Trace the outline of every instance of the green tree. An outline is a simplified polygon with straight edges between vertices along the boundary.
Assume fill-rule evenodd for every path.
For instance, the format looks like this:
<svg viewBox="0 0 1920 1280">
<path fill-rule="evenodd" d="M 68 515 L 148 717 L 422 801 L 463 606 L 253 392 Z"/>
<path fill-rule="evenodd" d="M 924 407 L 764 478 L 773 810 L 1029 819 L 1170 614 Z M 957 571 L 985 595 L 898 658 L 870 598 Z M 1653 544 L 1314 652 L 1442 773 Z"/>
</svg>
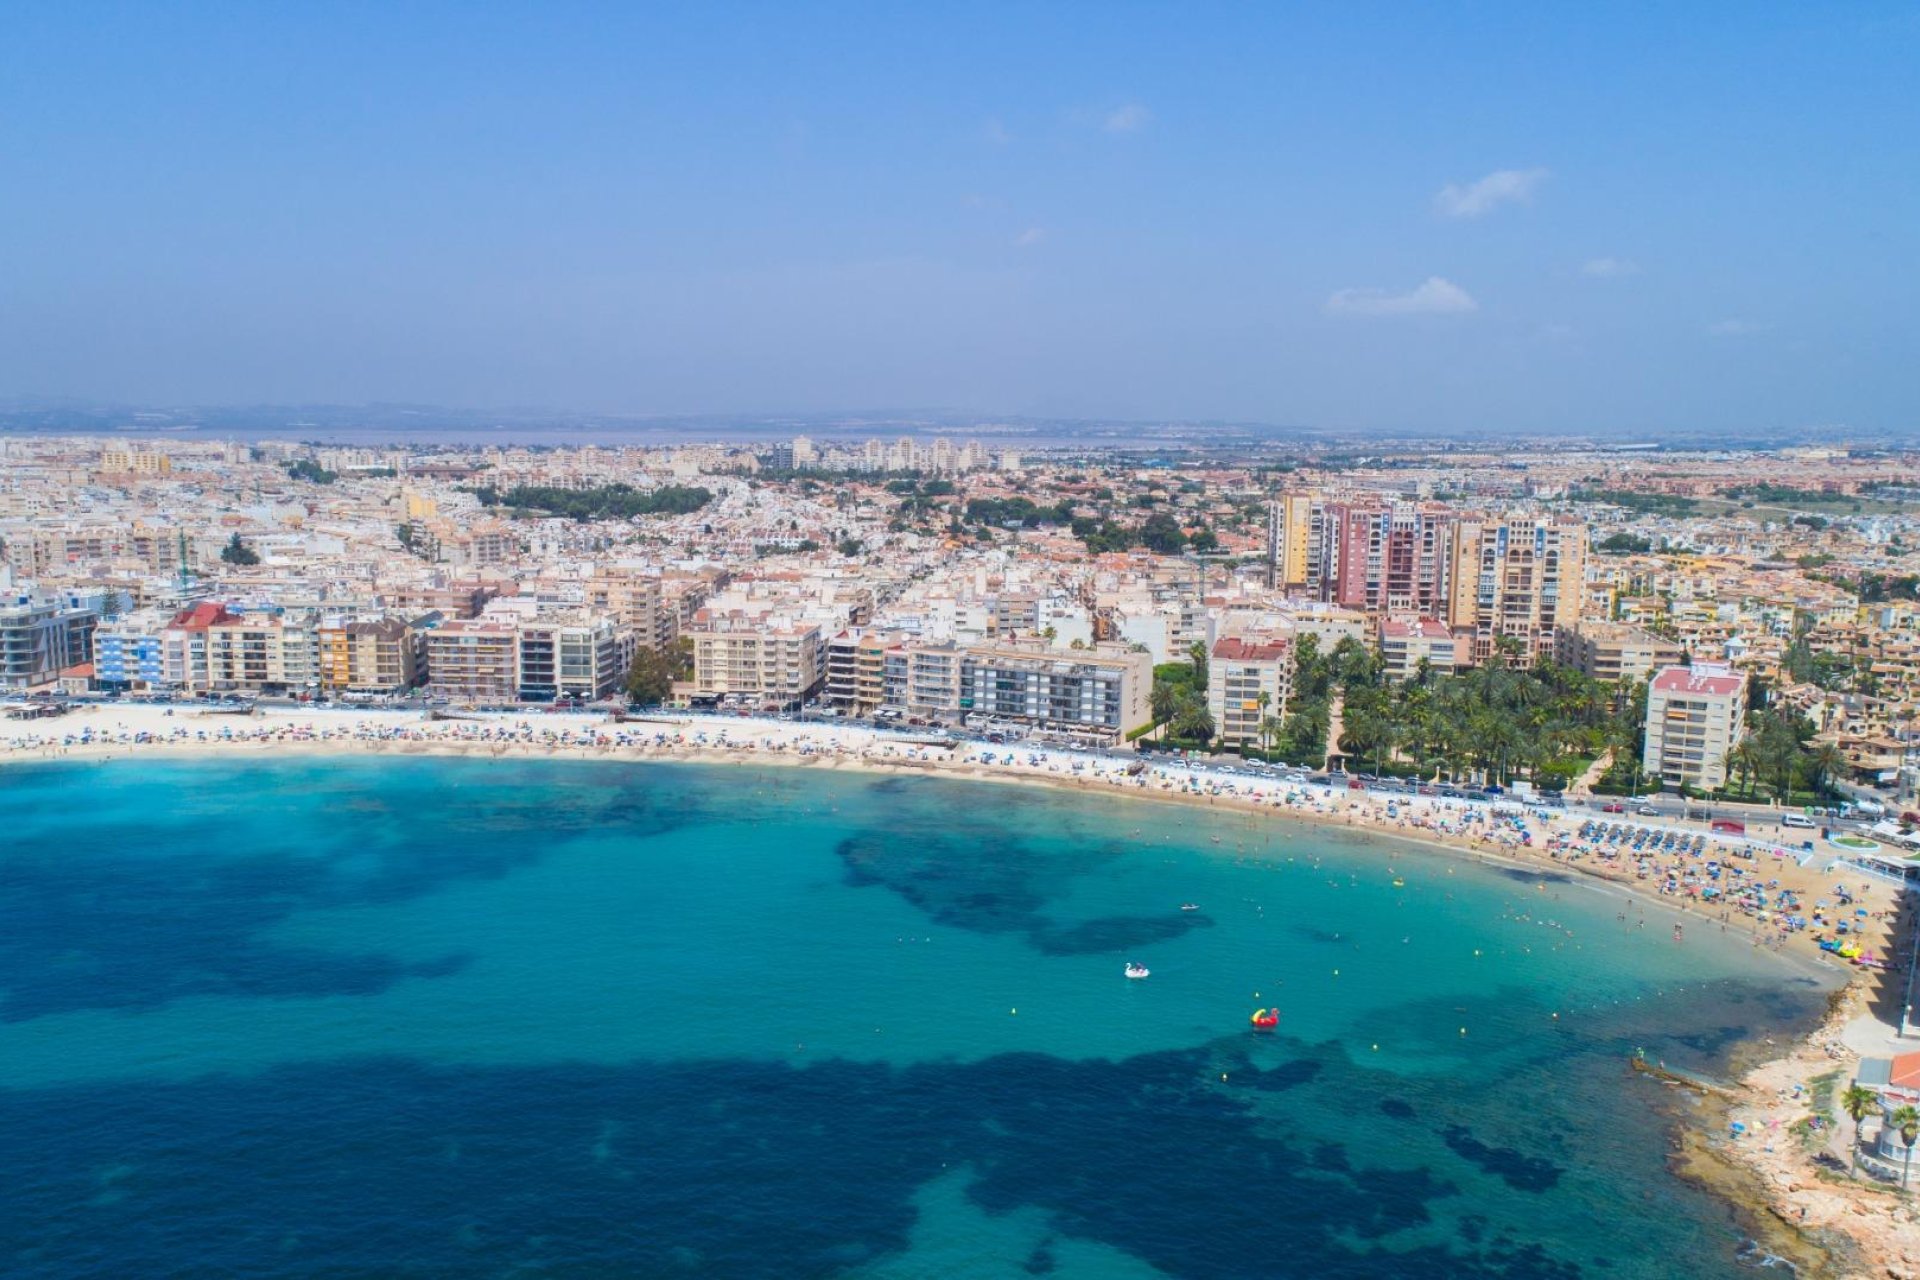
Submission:
<svg viewBox="0 0 1920 1280">
<path fill-rule="evenodd" d="M 1823 793 L 1827 792 L 1829 781 L 1834 777 L 1844 775 L 1851 765 L 1842 749 L 1834 742 L 1823 742 L 1806 754 L 1806 766 L 1811 776 L 1815 790 Z"/>
<path fill-rule="evenodd" d="M 663 651 L 652 647 L 642 647 L 635 652 L 626 682 L 626 692 L 630 701 L 639 706 L 659 706 L 671 697 L 673 684 L 692 675 L 692 646 L 690 640 L 683 638 Z"/>
<path fill-rule="evenodd" d="M 1195 641 L 1188 647 L 1194 673 L 1194 683 L 1200 690 L 1205 691 L 1209 683 L 1209 657 L 1206 645 L 1203 641 Z"/>
<path fill-rule="evenodd" d="M 260 557 L 242 538 L 237 530 L 231 536 L 228 542 L 221 550 L 220 557 L 223 562 L 235 566 L 252 566 L 260 564 Z"/>
<path fill-rule="evenodd" d="M 338 474 L 322 467 L 312 459 L 300 459 L 288 468 L 289 478 L 308 481 L 318 484 L 327 485 L 334 483 L 338 478 Z"/>
<path fill-rule="evenodd" d="M 1860 1141 L 1860 1125 L 1866 1116 L 1881 1107 L 1881 1099 L 1875 1090 L 1856 1084 L 1846 1088 L 1840 1099 L 1843 1110 L 1851 1117 L 1855 1124 L 1852 1148 L 1853 1168 L 1857 1170 L 1857 1158 Z"/>
<path fill-rule="evenodd" d="M 1158 554 L 1176 554 L 1187 546 L 1187 536 L 1173 516 L 1165 512 L 1156 512 L 1145 520 L 1140 527 L 1139 534 L 1140 541 L 1148 550 Z"/>
<path fill-rule="evenodd" d="M 1920 1138 L 1920 1110 L 1909 1104 L 1896 1109 L 1890 1117 L 1890 1122 L 1900 1133 L 1904 1146 L 1904 1159 L 1901 1183 L 1904 1189 L 1909 1180 L 1913 1147 Z"/>
</svg>

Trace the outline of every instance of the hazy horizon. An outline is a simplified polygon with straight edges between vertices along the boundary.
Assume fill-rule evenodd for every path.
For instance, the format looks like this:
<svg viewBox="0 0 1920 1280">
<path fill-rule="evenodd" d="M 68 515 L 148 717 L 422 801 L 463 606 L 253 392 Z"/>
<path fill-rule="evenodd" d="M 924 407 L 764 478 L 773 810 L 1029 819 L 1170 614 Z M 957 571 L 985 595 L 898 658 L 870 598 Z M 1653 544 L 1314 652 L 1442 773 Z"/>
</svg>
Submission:
<svg viewBox="0 0 1920 1280">
<path fill-rule="evenodd" d="M 958 15 L 905 10 L 720 8 L 652 13 L 597 6 L 53 9 L 13 15 L 0 69 L 0 385 L 4 400 L 159 406 L 427 405 L 456 412 L 704 419 L 866 414 L 865 405 L 1008 419 L 1250 424 L 1334 434 L 1911 437 L 1920 421 L 1920 132 L 1913 127 L 1920 12 L 1898 5 L 1705 6 L 1591 11 L 1513 5 L 1453 12 L 980 7 Z"/>
</svg>

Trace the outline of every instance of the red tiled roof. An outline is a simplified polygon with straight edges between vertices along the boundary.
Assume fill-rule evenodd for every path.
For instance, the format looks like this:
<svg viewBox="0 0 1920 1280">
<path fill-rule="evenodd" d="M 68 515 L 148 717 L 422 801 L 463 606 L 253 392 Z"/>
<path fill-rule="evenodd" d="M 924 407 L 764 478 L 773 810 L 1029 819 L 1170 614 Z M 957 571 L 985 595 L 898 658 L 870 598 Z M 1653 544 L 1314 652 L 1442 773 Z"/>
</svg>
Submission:
<svg viewBox="0 0 1920 1280">
<path fill-rule="evenodd" d="M 1892 1060 L 1889 1081 L 1891 1086 L 1913 1089 L 1920 1088 L 1920 1052 L 1895 1056 Z"/>
<path fill-rule="evenodd" d="M 202 602 L 180 612 L 174 617 L 170 625 L 175 628 L 204 629 L 216 624 L 233 620 L 222 603 Z"/>
</svg>

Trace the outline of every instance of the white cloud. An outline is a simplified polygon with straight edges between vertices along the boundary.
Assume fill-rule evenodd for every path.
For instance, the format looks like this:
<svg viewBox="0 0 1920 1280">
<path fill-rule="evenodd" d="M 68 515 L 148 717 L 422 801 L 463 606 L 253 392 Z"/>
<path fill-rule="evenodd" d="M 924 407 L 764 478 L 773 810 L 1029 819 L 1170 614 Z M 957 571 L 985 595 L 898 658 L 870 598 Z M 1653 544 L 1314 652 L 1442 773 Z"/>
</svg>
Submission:
<svg viewBox="0 0 1920 1280">
<path fill-rule="evenodd" d="M 1020 233 L 1014 240 L 1015 247 L 1026 248 L 1038 245 L 1046 238 L 1046 232 L 1043 228 L 1035 227 L 1030 227 Z"/>
<path fill-rule="evenodd" d="M 1154 118 L 1148 108 L 1138 103 L 1127 103 L 1113 110 L 1105 115 L 1102 126 L 1106 131 L 1113 133 L 1128 133 L 1136 131 L 1148 124 Z"/>
<path fill-rule="evenodd" d="M 1478 303 L 1464 289 L 1441 277 L 1432 276 L 1409 292 L 1396 294 L 1373 288 L 1353 288 L 1336 291 L 1326 300 L 1325 309 L 1329 314 L 1364 316 L 1398 316 L 1432 314 L 1462 314 L 1477 311 Z"/>
<path fill-rule="evenodd" d="M 1595 278 L 1612 278 L 1636 275 L 1642 270 L 1637 263 L 1629 259 L 1610 257 L 1591 258 L 1582 264 L 1580 270 L 1582 274 Z"/>
<path fill-rule="evenodd" d="M 1754 335 L 1766 331 L 1770 326 L 1762 323 L 1736 318 L 1731 318 L 1709 323 L 1703 331 L 1710 337 L 1737 337 Z"/>
<path fill-rule="evenodd" d="M 1535 190 L 1549 176 L 1546 168 L 1532 168 L 1523 170 L 1498 170 L 1470 184 L 1448 184 L 1435 195 L 1435 207 L 1442 215 L 1460 218 L 1480 217 L 1507 203 L 1529 203 Z"/>
</svg>

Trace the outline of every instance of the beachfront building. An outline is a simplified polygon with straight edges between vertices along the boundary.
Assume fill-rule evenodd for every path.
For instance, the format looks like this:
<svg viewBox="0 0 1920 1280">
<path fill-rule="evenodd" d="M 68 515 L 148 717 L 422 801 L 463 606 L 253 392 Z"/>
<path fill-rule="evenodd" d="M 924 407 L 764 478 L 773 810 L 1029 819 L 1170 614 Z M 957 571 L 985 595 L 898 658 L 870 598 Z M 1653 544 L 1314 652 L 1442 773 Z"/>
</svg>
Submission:
<svg viewBox="0 0 1920 1280">
<path fill-rule="evenodd" d="M 324 623 L 317 628 L 319 685 L 329 691 L 376 694 L 400 692 L 420 684 L 424 668 L 422 636 L 401 619 L 382 619 Z"/>
<path fill-rule="evenodd" d="M 1656 670 L 1683 662 L 1683 648 L 1678 644 L 1633 625 L 1585 618 L 1556 630 L 1554 661 L 1600 681 L 1635 681 L 1647 678 Z"/>
<path fill-rule="evenodd" d="M 459 619 L 446 621 L 426 633 L 428 689 L 436 696 L 467 705 L 494 705 L 515 702 L 518 692 L 517 631 L 512 623 L 491 619 Z"/>
<path fill-rule="evenodd" d="M 1430 617 L 1383 619 L 1379 632 L 1379 649 L 1383 675 L 1390 681 L 1403 682 L 1415 677 L 1425 664 L 1426 669 L 1437 676 L 1451 674 L 1455 668 L 1456 642 L 1454 635 L 1441 619 Z"/>
<path fill-rule="evenodd" d="M 73 607 L 53 597 L 18 591 L 0 607 L 0 690 L 20 691 L 53 685 L 64 668 L 91 661 L 91 642 L 98 616 L 91 610 Z"/>
<path fill-rule="evenodd" d="M 702 698 L 737 698 L 762 707 L 797 706 L 820 689 L 825 679 L 825 645 L 818 625 L 722 615 L 699 622 L 688 632 L 693 642 L 694 668 L 693 695 Z"/>
<path fill-rule="evenodd" d="M 209 627 L 233 617 L 222 603 L 208 601 L 199 603 L 178 612 L 161 632 L 162 658 L 165 683 L 169 688 L 185 691 L 201 691 L 209 687 L 207 660 Z"/>
<path fill-rule="evenodd" d="M 143 690 L 163 688 L 166 684 L 162 642 L 157 626 L 135 626 L 121 627 L 104 626 L 94 634 L 95 680 L 101 688 L 111 690 Z"/>
<path fill-rule="evenodd" d="M 960 710 L 1112 742 L 1150 723 L 1151 656 L 1122 645 L 1101 644 L 1087 650 L 1062 650 L 1043 644 L 1010 642 L 966 649 L 960 666 Z"/>
<path fill-rule="evenodd" d="M 256 614 L 228 615 L 209 625 L 205 631 L 205 687 L 216 692 L 278 692 L 288 688 L 286 627 L 280 616 Z"/>
<path fill-rule="evenodd" d="M 864 718 L 883 706 L 883 676 L 888 649 L 898 643 L 898 638 L 888 633 L 849 628 L 837 634 L 826 645 L 825 701 L 848 716 Z"/>
<path fill-rule="evenodd" d="M 1264 745 L 1270 735 L 1262 730 L 1269 718 L 1277 724 L 1284 715 L 1290 696 L 1294 660 L 1290 636 L 1241 637 L 1228 635 L 1216 641 L 1209 654 L 1207 696 L 1209 709 L 1219 741 L 1230 749 L 1246 744 Z"/>
<path fill-rule="evenodd" d="M 1722 664 L 1695 663 L 1691 666 L 1670 666 L 1660 671 L 1649 684 L 1645 724 L 1643 769 L 1667 787 L 1713 790 L 1726 784 L 1728 755 L 1744 734 L 1747 705 L 1747 677 Z"/>
<path fill-rule="evenodd" d="M 896 644 L 886 651 L 882 666 L 882 707 L 910 717 L 941 718 L 957 717 L 962 711 L 961 677 L 965 663 L 964 654 L 951 643 L 916 642 Z"/>
<path fill-rule="evenodd" d="M 595 700 L 612 697 L 624 682 L 634 651 L 633 631 L 604 616 L 529 619 L 519 623 L 517 653 L 519 698 L 530 701 L 547 701 L 562 697 Z"/>
</svg>

